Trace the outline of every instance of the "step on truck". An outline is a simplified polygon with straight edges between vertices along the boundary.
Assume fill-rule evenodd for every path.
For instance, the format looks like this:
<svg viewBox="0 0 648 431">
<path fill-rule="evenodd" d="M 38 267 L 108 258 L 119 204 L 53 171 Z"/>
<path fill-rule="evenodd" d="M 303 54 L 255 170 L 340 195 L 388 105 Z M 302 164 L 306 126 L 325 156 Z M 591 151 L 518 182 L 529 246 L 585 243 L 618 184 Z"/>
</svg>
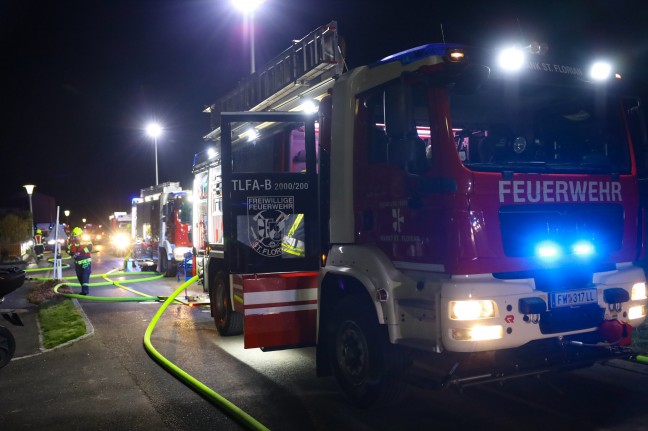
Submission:
<svg viewBox="0 0 648 431">
<path fill-rule="evenodd" d="M 437 387 L 483 383 L 553 371 L 584 367 L 623 353 L 646 314 L 645 271 L 635 263 L 643 257 L 645 216 L 639 200 L 638 163 L 645 158 L 645 131 L 640 101 L 625 92 L 620 78 L 601 65 L 598 69 L 551 57 L 537 42 L 524 49 L 486 50 L 455 44 L 430 44 L 386 57 L 378 62 L 342 72 L 334 22 L 303 39 L 214 105 L 213 130 L 206 137 L 214 148 L 197 155 L 194 163 L 198 235 L 202 272 L 217 330 L 224 336 L 243 333 L 245 348 L 279 349 L 315 345 L 318 376 L 334 375 L 350 400 L 360 407 L 397 400 L 408 381 Z M 304 64 L 316 58 L 310 78 L 291 76 L 288 84 L 278 78 L 274 93 L 254 99 L 252 89 L 271 88 L 269 75 L 285 61 Z M 307 98 L 319 103 L 317 114 L 305 112 Z"/>
<path fill-rule="evenodd" d="M 192 252 L 192 215 L 193 207 L 191 190 L 183 190 L 179 182 L 168 182 L 140 190 L 140 197 L 132 200 L 131 224 L 132 232 L 132 247 L 129 259 L 140 267 L 155 269 L 169 278 L 177 275 L 178 263 L 183 262 L 186 254 Z"/>
</svg>

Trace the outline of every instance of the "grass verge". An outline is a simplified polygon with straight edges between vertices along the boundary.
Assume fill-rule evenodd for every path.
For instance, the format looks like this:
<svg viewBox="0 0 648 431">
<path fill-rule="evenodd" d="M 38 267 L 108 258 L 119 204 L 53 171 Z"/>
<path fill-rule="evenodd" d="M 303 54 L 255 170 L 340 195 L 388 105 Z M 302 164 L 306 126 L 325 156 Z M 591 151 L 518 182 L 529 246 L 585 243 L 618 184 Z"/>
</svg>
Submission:
<svg viewBox="0 0 648 431">
<path fill-rule="evenodd" d="M 33 303 L 38 305 L 38 315 L 43 337 L 43 344 L 45 348 L 50 349 L 71 340 L 78 338 L 86 333 L 85 321 L 74 304 L 71 300 L 53 292 L 53 287 L 57 284 L 53 281 L 47 281 L 34 285 L 27 298 L 29 302 Z M 71 292 L 71 289 L 67 286 L 62 286 L 58 291 L 64 293 Z"/>
<path fill-rule="evenodd" d="M 74 304 L 70 299 L 57 300 L 49 300 L 41 304 L 38 311 L 39 321 L 42 329 L 43 337 L 43 344 L 45 348 L 50 349 L 71 340 L 78 338 L 86 333 L 86 328 L 84 320 Z"/>
</svg>

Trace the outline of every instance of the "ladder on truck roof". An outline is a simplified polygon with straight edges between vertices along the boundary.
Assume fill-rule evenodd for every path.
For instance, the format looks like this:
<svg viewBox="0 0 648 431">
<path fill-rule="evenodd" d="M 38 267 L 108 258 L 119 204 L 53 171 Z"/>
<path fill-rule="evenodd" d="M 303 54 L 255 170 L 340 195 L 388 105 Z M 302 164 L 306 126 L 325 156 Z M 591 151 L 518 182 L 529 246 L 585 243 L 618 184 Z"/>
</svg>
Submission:
<svg viewBox="0 0 648 431">
<path fill-rule="evenodd" d="M 290 111 L 299 110 L 304 98 L 317 99 L 324 96 L 342 71 L 336 21 L 332 21 L 326 25 L 320 27 L 299 40 L 293 41 L 292 46 L 268 62 L 259 70 L 245 79 L 233 90 L 215 102 L 204 111 L 211 114 L 211 132 L 204 137 L 205 140 L 220 140 L 221 112 L 252 111 Z"/>
</svg>

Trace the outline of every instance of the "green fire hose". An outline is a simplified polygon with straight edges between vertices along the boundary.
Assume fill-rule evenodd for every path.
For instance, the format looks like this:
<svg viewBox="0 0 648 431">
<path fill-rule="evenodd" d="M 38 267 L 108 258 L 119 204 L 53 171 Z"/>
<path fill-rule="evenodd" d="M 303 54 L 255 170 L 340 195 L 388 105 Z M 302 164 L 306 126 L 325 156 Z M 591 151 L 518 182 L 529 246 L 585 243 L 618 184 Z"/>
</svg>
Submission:
<svg viewBox="0 0 648 431">
<path fill-rule="evenodd" d="M 92 278 L 101 277 L 107 281 L 101 282 L 89 283 L 90 287 L 113 285 L 140 296 L 138 297 L 102 297 L 58 292 L 59 287 L 66 285 L 81 286 L 76 282 L 63 282 L 58 284 L 53 288 L 56 293 L 67 297 L 85 300 L 109 302 L 127 302 L 164 301 L 146 329 L 143 341 L 145 349 L 150 356 L 162 366 L 173 374 L 184 383 L 211 402 L 242 425 L 251 430 L 269 430 L 265 426 L 234 404 L 186 372 L 159 353 L 151 343 L 151 335 L 158 321 L 168 306 L 173 302 L 177 302 L 176 297 L 189 286 L 198 280 L 198 276 L 193 277 L 185 282 L 170 297 L 151 296 L 126 287 L 121 284 L 155 280 L 164 276 L 153 272 L 139 272 L 135 273 L 119 271 L 103 274 L 91 275 Z M 115 281 L 108 277 L 126 275 L 150 275 L 156 274 L 148 277 L 126 280 Z M 64 280 L 75 280 L 76 276 L 64 277 Z M 49 278 L 33 278 L 37 280 L 52 280 Z"/>
</svg>

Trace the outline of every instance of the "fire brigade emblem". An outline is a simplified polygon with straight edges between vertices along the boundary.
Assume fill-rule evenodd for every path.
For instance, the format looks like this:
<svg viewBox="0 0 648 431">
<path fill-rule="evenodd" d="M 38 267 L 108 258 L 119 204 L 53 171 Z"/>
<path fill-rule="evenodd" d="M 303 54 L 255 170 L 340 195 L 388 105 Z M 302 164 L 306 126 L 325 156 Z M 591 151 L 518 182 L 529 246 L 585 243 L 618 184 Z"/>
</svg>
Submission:
<svg viewBox="0 0 648 431">
<path fill-rule="evenodd" d="M 266 257 L 277 257 L 282 255 L 282 239 L 289 226 L 286 226 L 287 221 L 294 212 L 294 196 L 266 197 L 247 197 L 249 235 L 250 245 L 256 252 Z"/>
</svg>

